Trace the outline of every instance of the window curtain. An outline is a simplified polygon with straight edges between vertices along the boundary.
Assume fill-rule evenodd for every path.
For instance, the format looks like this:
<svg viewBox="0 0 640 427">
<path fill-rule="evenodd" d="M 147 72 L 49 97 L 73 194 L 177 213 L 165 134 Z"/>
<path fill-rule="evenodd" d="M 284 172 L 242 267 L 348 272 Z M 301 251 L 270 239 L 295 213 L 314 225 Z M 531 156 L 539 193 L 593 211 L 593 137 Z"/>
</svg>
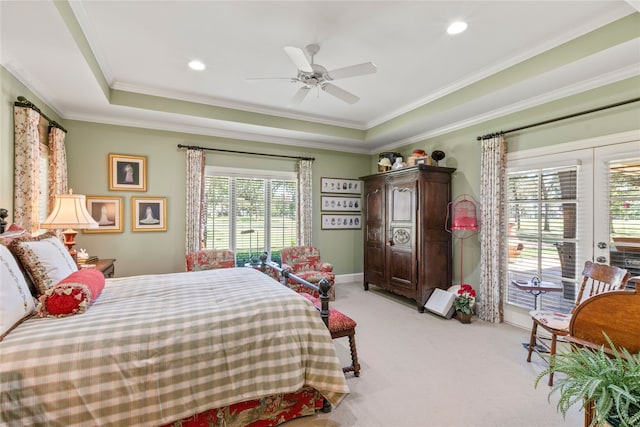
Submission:
<svg viewBox="0 0 640 427">
<path fill-rule="evenodd" d="M 48 181 L 50 190 L 49 195 L 48 208 L 48 212 L 51 212 L 55 203 L 55 196 L 59 194 L 68 194 L 68 188 L 67 165 L 65 145 L 65 132 L 61 129 L 54 126 L 49 127 L 49 134 L 48 138 L 49 144 L 49 162 Z"/>
<path fill-rule="evenodd" d="M 27 107 L 14 106 L 14 211 L 13 222 L 22 227 L 30 234 L 37 232 L 39 225 L 39 178 L 40 174 L 39 161 L 39 134 L 38 127 L 41 115 L 36 111 Z"/>
<path fill-rule="evenodd" d="M 298 206 L 297 245 L 312 246 L 312 160 L 298 160 L 296 165 Z"/>
<path fill-rule="evenodd" d="M 205 155 L 203 150 L 199 149 L 188 149 L 186 157 L 186 233 L 185 249 L 186 254 L 202 249 L 204 246 L 204 233 L 206 217 L 205 212 L 205 200 L 204 196 L 205 192 L 204 180 L 205 166 Z"/>
<path fill-rule="evenodd" d="M 478 316 L 483 320 L 494 323 L 502 323 L 504 318 L 503 301 L 503 289 L 502 282 L 504 275 L 506 238 L 504 230 L 506 231 L 504 205 L 505 187 L 506 141 L 503 134 L 490 139 L 482 140 L 481 153 L 481 219 L 482 229 L 481 233 L 480 276 L 480 292 L 478 304 Z"/>
</svg>

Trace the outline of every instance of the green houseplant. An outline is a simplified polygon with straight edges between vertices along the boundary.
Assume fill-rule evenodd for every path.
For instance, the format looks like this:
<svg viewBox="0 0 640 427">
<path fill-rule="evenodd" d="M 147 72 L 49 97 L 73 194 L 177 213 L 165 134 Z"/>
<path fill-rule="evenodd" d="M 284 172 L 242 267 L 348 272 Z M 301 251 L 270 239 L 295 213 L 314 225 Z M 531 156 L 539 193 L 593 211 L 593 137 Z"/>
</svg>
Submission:
<svg viewBox="0 0 640 427">
<path fill-rule="evenodd" d="M 538 375 L 535 381 L 536 388 L 541 379 L 552 372 L 565 374 L 554 385 L 549 394 L 549 398 L 556 392 L 560 392 L 560 398 L 557 405 L 558 410 L 565 416 L 569 408 L 578 403 L 583 405 L 585 401 L 593 401 L 595 406 L 595 415 L 590 425 L 592 427 L 606 425 L 605 421 L 614 426 L 632 427 L 640 425 L 640 354 L 631 354 L 625 349 L 618 350 L 606 334 L 604 334 L 611 351 L 605 351 L 605 345 L 597 349 L 579 348 L 556 355 L 551 366 Z"/>
</svg>

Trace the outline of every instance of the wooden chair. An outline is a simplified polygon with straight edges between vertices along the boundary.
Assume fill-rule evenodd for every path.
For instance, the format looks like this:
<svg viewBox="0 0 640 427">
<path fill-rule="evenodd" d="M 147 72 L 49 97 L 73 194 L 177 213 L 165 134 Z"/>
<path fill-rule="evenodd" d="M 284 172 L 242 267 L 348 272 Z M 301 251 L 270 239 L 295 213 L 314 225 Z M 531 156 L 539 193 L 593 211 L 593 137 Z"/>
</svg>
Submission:
<svg viewBox="0 0 640 427">
<path fill-rule="evenodd" d="M 575 304 L 571 311 L 568 315 L 541 310 L 534 310 L 530 312 L 533 321 L 528 349 L 527 362 L 530 362 L 532 353 L 550 353 L 549 363 L 553 364 L 553 358 L 556 353 L 557 340 L 559 336 L 569 336 L 569 327 L 572 315 L 578 306 L 584 301 L 596 295 L 607 292 L 624 289 L 630 276 L 629 271 L 617 267 L 594 263 L 588 260 L 584 265 L 583 277 Z M 551 344 L 547 343 L 548 338 L 538 336 L 538 326 L 551 335 Z M 550 373 L 548 383 L 549 387 L 553 385 L 553 373 Z"/>
<path fill-rule="evenodd" d="M 236 266 L 235 255 L 233 251 L 227 250 L 217 250 L 214 249 L 210 250 L 202 250 L 189 253 L 185 256 L 186 266 L 186 271 L 198 271 L 223 268 L 232 268 Z"/>
<path fill-rule="evenodd" d="M 565 338 L 574 345 L 596 350 L 603 346 L 606 352 L 608 345 L 603 333 L 606 333 L 618 349 L 625 348 L 632 354 L 640 354 L 640 292 L 636 286 L 635 291 L 626 291 L 603 294 L 594 297 L 584 302 L 574 311 L 569 328 L 569 335 Z M 585 403 L 585 411 L 584 426 L 589 427 L 595 414 L 593 402 L 589 401 Z"/>
<path fill-rule="evenodd" d="M 360 365 L 358 361 L 355 339 L 355 328 L 357 324 L 352 318 L 333 308 L 329 308 L 329 329 L 332 339 L 335 339 L 343 337 L 348 337 L 349 341 L 352 363 L 349 367 L 343 367 L 343 373 L 354 372 L 355 377 L 359 377 L 360 373 Z M 304 297 L 308 299 L 319 309 L 320 304 L 319 299 L 307 293 L 301 293 Z"/>
</svg>

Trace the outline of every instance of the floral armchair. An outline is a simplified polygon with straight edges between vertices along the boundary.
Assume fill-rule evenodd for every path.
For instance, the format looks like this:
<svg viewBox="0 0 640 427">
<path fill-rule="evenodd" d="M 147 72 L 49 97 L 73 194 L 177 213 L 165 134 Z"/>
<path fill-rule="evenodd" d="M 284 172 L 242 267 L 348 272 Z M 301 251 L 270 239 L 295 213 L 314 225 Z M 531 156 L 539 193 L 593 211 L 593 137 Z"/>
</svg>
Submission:
<svg viewBox="0 0 640 427">
<path fill-rule="evenodd" d="M 311 246 L 295 246 L 282 249 L 281 253 L 282 261 L 282 268 L 289 270 L 297 276 L 315 285 L 316 285 L 323 279 L 327 279 L 330 283 L 329 297 L 332 302 L 335 298 L 335 291 L 334 287 L 335 277 L 332 264 L 321 261 L 319 249 Z M 297 292 L 303 292 L 310 293 L 314 296 L 318 297 L 318 293 L 314 292 L 289 278 L 288 285 Z"/>
<path fill-rule="evenodd" d="M 235 255 L 233 251 L 227 250 L 217 250 L 214 249 L 210 250 L 204 250 L 188 253 L 185 258 L 186 262 L 186 271 L 198 271 L 223 268 L 232 268 L 236 266 Z"/>
</svg>

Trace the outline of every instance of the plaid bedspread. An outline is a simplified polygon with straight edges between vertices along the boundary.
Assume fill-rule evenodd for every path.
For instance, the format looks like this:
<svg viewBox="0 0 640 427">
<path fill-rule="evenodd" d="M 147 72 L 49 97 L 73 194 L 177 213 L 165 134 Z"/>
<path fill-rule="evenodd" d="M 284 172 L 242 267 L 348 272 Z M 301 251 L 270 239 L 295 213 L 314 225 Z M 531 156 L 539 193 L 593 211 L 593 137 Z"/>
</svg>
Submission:
<svg viewBox="0 0 640 427">
<path fill-rule="evenodd" d="M 338 404 L 348 391 L 343 373 L 328 331 L 310 302 L 258 271 L 248 268 L 234 268 L 208 271 L 109 279 L 101 295 L 84 314 L 62 318 L 32 318 L 23 323 L 0 342 L 0 404 L 2 425 L 158 426 L 205 410 L 281 392 L 293 392 L 306 385 L 316 388 L 333 404 Z"/>
</svg>

